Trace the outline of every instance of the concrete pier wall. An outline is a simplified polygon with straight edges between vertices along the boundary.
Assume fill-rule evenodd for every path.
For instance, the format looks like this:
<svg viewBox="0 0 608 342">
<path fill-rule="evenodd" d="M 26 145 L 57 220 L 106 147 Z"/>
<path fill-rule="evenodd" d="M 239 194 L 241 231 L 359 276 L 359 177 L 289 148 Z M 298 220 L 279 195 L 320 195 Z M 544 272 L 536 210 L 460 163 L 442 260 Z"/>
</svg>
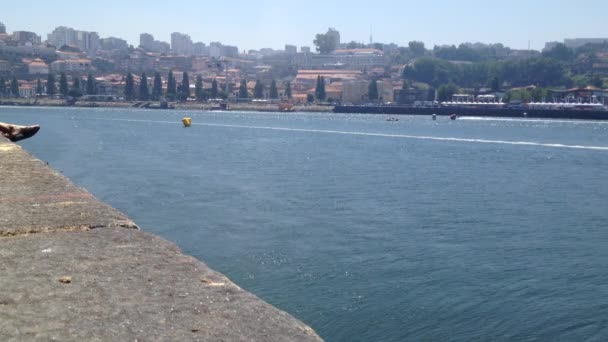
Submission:
<svg viewBox="0 0 608 342">
<path fill-rule="evenodd" d="M 141 230 L 122 213 L 102 202 L 23 150 L 20 146 L 0 137 L 0 341 L 299 341 L 321 341 L 320 337 L 308 326 L 240 288 L 223 275 L 214 271 L 201 262 L 184 254 L 174 244 Z"/>
</svg>

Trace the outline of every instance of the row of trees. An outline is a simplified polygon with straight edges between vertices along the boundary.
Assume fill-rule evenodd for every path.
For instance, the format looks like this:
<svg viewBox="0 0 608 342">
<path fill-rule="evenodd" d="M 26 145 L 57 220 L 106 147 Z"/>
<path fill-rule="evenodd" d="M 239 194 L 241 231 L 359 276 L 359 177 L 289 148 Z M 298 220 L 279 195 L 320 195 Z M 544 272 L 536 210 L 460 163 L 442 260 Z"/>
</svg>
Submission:
<svg viewBox="0 0 608 342">
<path fill-rule="evenodd" d="M 567 87 L 592 85 L 598 87 L 606 87 L 606 81 L 608 74 L 593 67 L 600 62 L 598 53 L 608 51 L 608 43 L 602 44 L 589 44 L 577 49 L 572 49 L 562 44 L 558 44 L 552 49 L 544 52 L 537 57 L 517 60 L 498 60 L 494 58 L 481 58 L 478 50 L 463 44 L 458 47 L 446 47 L 435 49 L 432 55 L 417 59 L 412 65 L 406 68 L 403 75 L 406 80 L 426 83 L 434 87 L 451 83 L 468 88 L 479 88 L 486 87 L 499 88 L 504 85 L 510 87 L 518 87 L 532 85 L 540 87 Z M 508 49 L 498 44 L 486 47 L 486 53 L 491 56 L 501 50 Z M 469 61 L 465 63 L 456 63 L 449 61 Z M 499 87 L 494 87 L 497 82 Z"/>
<path fill-rule="evenodd" d="M 80 97 L 84 94 L 92 95 L 96 95 L 97 93 L 96 81 L 91 73 L 88 74 L 86 84 L 77 77 L 73 79 L 72 86 L 69 86 L 67 76 L 64 72 L 60 73 L 59 88 L 57 89 L 55 74 L 49 74 L 47 78 L 46 91 L 47 95 L 52 96 L 58 94 L 64 96 Z M 42 87 L 41 80 L 38 78 L 36 94 L 41 96 L 42 92 Z"/>
<path fill-rule="evenodd" d="M 19 85 L 18 80 L 14 77 L 9 81 L 3 77 L 0 77 L 0 96 L 15 96 L 15 97 L 19 96 Z"/>
<path fill-rule="evenodd" d="M 183 72 L 182 82 L 178 84 L 172 71 L 170 71 L 167 80 L 167 87 L 165 92 L 163 92 L 161 76 L 159 72 L 155 72 L 152 91 L 149 90 L 147 76 L 145 71 L 141 76 L 138 92 L 136 89 L 133 74 L 129 72 L 126 76 L 124 98 L 129 101 L 134 100 L 146 101 L 149 100 L 160 100 L 163 96 L 171 101 L 176 100 L 185 101 L 191 96 L 189 76 L 187 72 Z M 197 75 L 194 85 L 194 95 L 197 101 L 201 101 L 218 98 L 227 98 L 226 92 L 220 89 L 217 80 L 213 79 L 211 88 L 204 88 L 202 76 Z M 265 98 L 264 86 L 259 79 L 254 88 L 253 98 L 260 99 Z M 279 93 L 276 81 L 272 80 L 269 91 L 268 97 L 272 99 L 279 99 Z M 242 80 L 239 89 L 239 98 L 248 98 L 249 94 L 246 80 Z M 284 97 L 292 98 L 291 83 L 286 81 Z"/>
<path fill-rule="evenodd" d="M 83 88 L 83 82 L 78 78 L 73 78 L 72 87 L 69 86 L 67 76 L 63 71 L 60 75 L 59 85 L 57 85 L 55 74 L 49 73 L 46 84 L 46 92 L 41 79 L 38 79 L 36 83 L 35 94 L 40 96 L 46 93 L 48 96 L 60 95 L 64 96 L 81 97 L 86 91 L 86 94 L 96 94 L 97 90 L 95 85 L 95 81 L 91 73 L 87 78 L 86 84 Z M 3 77 L 0 77 L 0 96 L 8 96 L 19 97 L 20 95 L 18 81 L 14 75 L 10 83 Z"/>
<path fill-rule="evenodd" d="M 547 88 L 537 87 L 532 88 L 518 88 L 507 91 L 503 100 L 504 102 L 508 103 L 512 101 L 530 102 L 533 101 L 537 102 L 549 100 L 550 92 Z M 450 100 L 454 94 L 459 93 L 460 89 L 453 83 L 449 83 L 441 86 L 437 90 L 437 100 L 441 102 Z M 435 94 L 434 89 L 430 88 L 428 98 L 433 101 Z"/>
<path fill-rule="evenodd" d="M 445 84 L 451 83 L 470 88 L 495 87 L 505 83 L 511 86 L 525 86 L 529 85 L 548 86 L 554 86 L 569 85 L 566 70 L 563 64 L 551 58 L 541 57 L 516 61 L 490 62 L 483 62 L 467 64 L 456 64 L 443 60 L 432 58 L 420 58 L 411 66 L 405 68 L 403 75 L 404 79 L 416 82 L 423 82 L 435 87 Z"/>
</svg>

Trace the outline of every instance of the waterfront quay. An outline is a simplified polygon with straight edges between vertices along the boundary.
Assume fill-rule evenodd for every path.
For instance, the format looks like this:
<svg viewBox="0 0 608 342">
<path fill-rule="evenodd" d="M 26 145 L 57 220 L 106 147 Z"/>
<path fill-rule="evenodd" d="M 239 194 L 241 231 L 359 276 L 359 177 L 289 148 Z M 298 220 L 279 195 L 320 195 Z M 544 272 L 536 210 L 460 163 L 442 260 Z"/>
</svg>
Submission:
<svg viewBox="0 0 608 342">
<path fill-rule="evenodd" d="M 214 271 L 198 260 L 183 254 L 174 244 L 143 231 L 123 214 L 97 199 L 85 190 L 76 186 L 59 173 L 25 151 L 20 146 L 0 137 L 0 259 L 0 341 L 277 341 L 321 341 L 320 337 L 308 326 L 240 288 L 223 275 Z"/>
<path fill-rule="evenodd" d="M 480 108 L 461 106 L 463 107 L 425 107 L 403 106 L 366 106 L 353 105 L 349 106 L 335 106 L 333 112 L 337 113 L 360 114 L 377 114 L 400 115 L 430 115 L 451 116 L 449 115 L 476 117 L 496 117 L 519 118 L 566 119 L 579 119 L 602 120 L 608 120 L 608 111 L 578 110 L 561 110 L 539 109 L 513 108 Z"/>
</svg>

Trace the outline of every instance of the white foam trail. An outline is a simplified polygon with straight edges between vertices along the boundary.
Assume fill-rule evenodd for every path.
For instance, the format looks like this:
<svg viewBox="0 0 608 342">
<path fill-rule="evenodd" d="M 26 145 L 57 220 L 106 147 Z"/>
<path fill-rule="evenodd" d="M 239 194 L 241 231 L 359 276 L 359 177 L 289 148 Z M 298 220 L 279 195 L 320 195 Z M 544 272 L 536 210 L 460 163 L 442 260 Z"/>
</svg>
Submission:
<svg viewBox="0 0 608 342">
<path fill-rule="evenodd" d="M 425 140 L 460 142 L 511 145 L 544 147 L 555 148 L 582 149 L 589 150 L 608 151 L 608 146 L 571 145 L 555 143 L 543 143 L 523 141 L 511 141 L 480 139 L 429 136 L 378 133 L 329 130 L 306 129 L 268 126 L 253 126 L 209 123 L 192 123 L 192 125 L 233 128 L 254 129 L 314 133 L 335 134 L 380 137 Z M 175 124 L 182 124 L 178 121 L 164 121 L 144 120 L 122 119 L 96 118 L 89 118 L 97 120 L 133 122 L 152 123 Z"/>
</svg>

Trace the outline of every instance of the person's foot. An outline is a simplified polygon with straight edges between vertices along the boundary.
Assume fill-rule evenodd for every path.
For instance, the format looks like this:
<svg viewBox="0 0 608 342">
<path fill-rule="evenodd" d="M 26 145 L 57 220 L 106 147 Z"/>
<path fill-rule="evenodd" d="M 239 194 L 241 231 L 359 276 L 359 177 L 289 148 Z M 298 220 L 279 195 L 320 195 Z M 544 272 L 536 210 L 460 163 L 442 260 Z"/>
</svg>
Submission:
<svg viewBox="0 0 608 342">
<path fill-rule="evenodd" d="M 40 127 L 39 125 L 27 126 L 20 126 L 12 125 L 9 133 L 2 133 L 4 136 L 13 142 L 16 142 L 24 139 L 29 138 L 36 134 L 39 131 Z"/>
</svg>

